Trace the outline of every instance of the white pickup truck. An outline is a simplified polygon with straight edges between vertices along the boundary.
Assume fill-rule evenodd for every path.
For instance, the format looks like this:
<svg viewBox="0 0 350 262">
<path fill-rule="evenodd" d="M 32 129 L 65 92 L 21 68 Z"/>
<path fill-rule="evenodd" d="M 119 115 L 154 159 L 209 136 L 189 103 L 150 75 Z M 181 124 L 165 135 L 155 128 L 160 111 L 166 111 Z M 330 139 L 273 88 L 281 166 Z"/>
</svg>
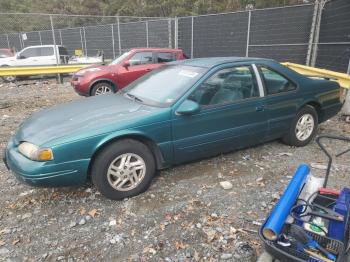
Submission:
<svg viewBox="0 0 350 262">
<path fill-rule="evenodd" d="M 13 56 L 12 57 L 0 58 L 0 66 L 24 66 L 47 65 L 53 65 L 57 64 L 56 59 L 55 49 L 58 55 L 58 64 L 64 64 L 68 63 L 69 56 L 67 51 L 65 47 L 61 46 L 47 45 L 41 45 L 39 46 L 32 46 L 24 48 Z"/>
</svg>

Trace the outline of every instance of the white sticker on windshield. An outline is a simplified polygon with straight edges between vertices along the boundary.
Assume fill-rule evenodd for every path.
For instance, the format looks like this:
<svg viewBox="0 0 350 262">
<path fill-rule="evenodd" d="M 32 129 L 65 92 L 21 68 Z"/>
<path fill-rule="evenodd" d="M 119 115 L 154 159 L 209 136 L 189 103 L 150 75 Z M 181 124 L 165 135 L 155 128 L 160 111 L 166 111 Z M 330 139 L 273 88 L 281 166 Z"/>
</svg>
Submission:
<svg viewBox="0 0 350 262">
<path fill-rule="evenodd" d="M 192 78 L 198 75 L 198 73 L 187 70 L 181 70 L 179 73 L 179 75 L 188 77 Z"/>
<path fill-rule="evenodd" d="M 166 103 L 171 103 L 175 100 L 171 98 L 170 98 L 168 99 L 166 99 Z"/>
</svg>

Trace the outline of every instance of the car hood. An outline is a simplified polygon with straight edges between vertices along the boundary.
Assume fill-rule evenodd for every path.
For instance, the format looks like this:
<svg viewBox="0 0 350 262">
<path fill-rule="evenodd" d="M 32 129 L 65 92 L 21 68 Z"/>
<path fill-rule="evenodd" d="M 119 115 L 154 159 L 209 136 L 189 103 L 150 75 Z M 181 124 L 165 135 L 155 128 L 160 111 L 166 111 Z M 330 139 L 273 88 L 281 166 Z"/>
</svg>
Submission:
<svg viewBox="0 0 350 262">
<path fill-rule="evenodd" d="M 93 66 L 88 66 L 81 69 L 75 73 L 76 76 L 80 76 L 90 74 L 98 74 L 110 72 L 110 69 L 108 65 L 91 65 Z"/>
<path fill-rule="evenodd" d="M 26 141 L 33 143 L 40 146 L 56 139 L 67 136 L 72 139 L 87 136 L 100 134 L 114 131 L 126 128 L 131 125 L 137 125 L 139 120 L 145 122 L 146 116 L 162 109 L 145 105 L 133 101 L 119 94 L 111 94 L 82 99 L 70 103 L 57 106 L 35 113 L 22 124 L 16 134 L 15 138 L 17 142 Z"/>
<path fill-rule="evenodd" d="M 12 63 L 16 61 L 16 57 L 14 56 L 10 57 L 8 57 L 0 58 L 0 65 L 11 65 L 8 63 Z"/>
</svg>

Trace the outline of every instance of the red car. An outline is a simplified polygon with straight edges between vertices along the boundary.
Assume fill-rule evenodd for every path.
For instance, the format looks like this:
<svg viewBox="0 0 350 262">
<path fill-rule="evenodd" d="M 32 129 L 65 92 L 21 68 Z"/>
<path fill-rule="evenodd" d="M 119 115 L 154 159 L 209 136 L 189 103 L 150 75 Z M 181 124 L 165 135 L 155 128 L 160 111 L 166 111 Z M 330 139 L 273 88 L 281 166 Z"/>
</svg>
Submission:
<svg viewBox="0 0 350 262">
<path fill-rule="evenodd" d="M 15 55 L 14 50 L 12 49 L 0 49 L 0 58 L 2 58 L 11 57 Z"/>
<path fill-rule="evenodd" d="M 88 96 L 99 95 L 111 92 L 116 92 L 126 86 L 133 81 L 150 71 L 159 67 L 166 62 L 185 59 L 185 56 L 182 50 L 176 49 L 154 48 L 137 48 L 123 54 L 117 58 L 108 65 L 104 66 L 95 66 L 82 69 L 75 73 L 71 81 L 71 83 L 77 93 L 84 96 Z"/>
</svg>

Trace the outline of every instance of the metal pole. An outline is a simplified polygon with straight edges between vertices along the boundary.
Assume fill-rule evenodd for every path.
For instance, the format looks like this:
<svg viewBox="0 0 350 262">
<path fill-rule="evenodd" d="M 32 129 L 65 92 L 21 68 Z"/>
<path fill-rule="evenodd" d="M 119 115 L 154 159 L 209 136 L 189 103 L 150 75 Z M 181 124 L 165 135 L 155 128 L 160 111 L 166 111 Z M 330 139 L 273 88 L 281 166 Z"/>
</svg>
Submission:
<svg viewBox="0 0 350 262">
<path fill-rule="evenodd" d="M 114 26 L 112 23 L 111 27 L 112 35 L 112 47 L 113 55 L 113 59 L 116 57 L 115 52 L 115 45 L 114 30 Z"/>
<path fill-rule="evenodd" d="M 82 51 L 84 51 L 83 39 L 82 32 L 82 28 L 80 28 L 80 30 L 78 31 L 80 31 L 81 45 Z"/>
<path fill-rule="evenodd" d="M 54 47 L 54 51 L 56 58 L 56 65 L 60 64 L 59 63 L 59 59 L 57 51 L 56 42 L 56 40 L 54 32 L 54 28 L 53 19 L 51 15 L 50 14 L 50 19 L 52 34 Z"/>
<path fill-rule="evenodd" d="M 178 48 L 178 19 L 179 18 L 175 17 L 175 22 L 174 29 L 175 33 L 174 31 L 175 36 L 174 43 L 175 48 Z"/>
<path fill-rule="evenodd" d="M 311 27 L 309 40 L 307 53 L 306 64 L 308 66 L 310 66 L 311 62 L 312 51 L 313 49 L 314 44 L 315 30 L 316 26 L 317 18 L 319 7 L 319 2 L 320 1 L 316 0 L 314 4 L 314 9 L 312 21 Z"/>
<path fill-rule="evenodd" d="M 245 56 L 248 57 L 249 55 L 249 50 L 250 36 L 251 20 L 251 10 L 247 11 L 249 12 L 248 15 L 248 22 L 247 35 L 246 48 L 246 52 Z"/>
<path fill-rule="evenodd" d="M 315 29 L 314 44 L 313 53 L 312 51 L 311 60 L 311 66 L 314 67 L 316 63 L 318 47 L 319 39 L 320 28 L 321 24 L 322 12 L 325 4 L 327 0 L 320 0 L 317 17 L 317 21 Z"/>
<path fill-rule="evenodd" d="M 50 21 L 52 33 L 53 40 L 54 46 L 54 51 L 56 59 L 56 66 L 58 66 L 59 62 L 59 55 L 57 51 L 56 38 L 55 39 L 54 26 L 53 19 L 51 15 L 50 16 Z M 57 81 L 60 83 L 62 83 L 62 79 L 60 74 L 57 74 Z"/>
<path fill-rule="evenodd" d="M 86 38 L 85 27 L 83 27 L 83 32 L 84 42 L 85 52 L 85 56 L 87 56 L 88 55 L 87 50 L 87 45 Z"/>
<path fill-rule="evenodd" d="M 11 48 L 10 45 L 8 34 L 6 34 L 7 43 L 9 50 Z"/>
<path fill-rule="evenodd" d="M 38 32 L 40 43 L 40 45 L 42 45 L 42 41 L 41 32 L 39 30 Z"/>
<path fill-rule="evenodd" d="M 148 21 L 146 21 L 146 46 L 149 47 L 149 32 Z"/>
<path fill-rule="evenodd" d="M 350 75 L 350 58 L 349 56 L 349 61 L 348 65 L 347 74 Z"/>
<path fill-rule="evenodd" d="M 172 32 L 171 28 L 172 30 L 171 23 L 172 19 L 169 18 L 168 21 L 168 41 L 169 39 L 168 46 L 170 48 L 172 48 Z"/>
<path fill-rule="evenodd" d="M 194 33 L 193 35 L 194 31 L 194 18 L 192 15 L 191 22 L 191 59 L 193 58 L 194 50 L 193 51 L 194 47 Z"/>
<path fill-rule="evenodd" d="M 117 21 L 118 35 L 118 39 L 119 51 L 119 55 L 123 54 L 122 53 L 121 43 L 121 39 L 120 35 L 121 37 L 120 30 L 120 24 L 119 17 L 117 17 Z"/>
<path fill-rule="evenodd" d="M 22 41 L 22 33 L 20 32 L 18 36 L 19 36 L 19 38 L 21 49 L 23 49 L 24 45 L 24 43 Z"/>
<path fill-rule="evenodd" d="M 59 29 L 60 43 L 62 46 L 63 44 L 62 35 L 62 31 L 63 30 Z"/>
</svg>

